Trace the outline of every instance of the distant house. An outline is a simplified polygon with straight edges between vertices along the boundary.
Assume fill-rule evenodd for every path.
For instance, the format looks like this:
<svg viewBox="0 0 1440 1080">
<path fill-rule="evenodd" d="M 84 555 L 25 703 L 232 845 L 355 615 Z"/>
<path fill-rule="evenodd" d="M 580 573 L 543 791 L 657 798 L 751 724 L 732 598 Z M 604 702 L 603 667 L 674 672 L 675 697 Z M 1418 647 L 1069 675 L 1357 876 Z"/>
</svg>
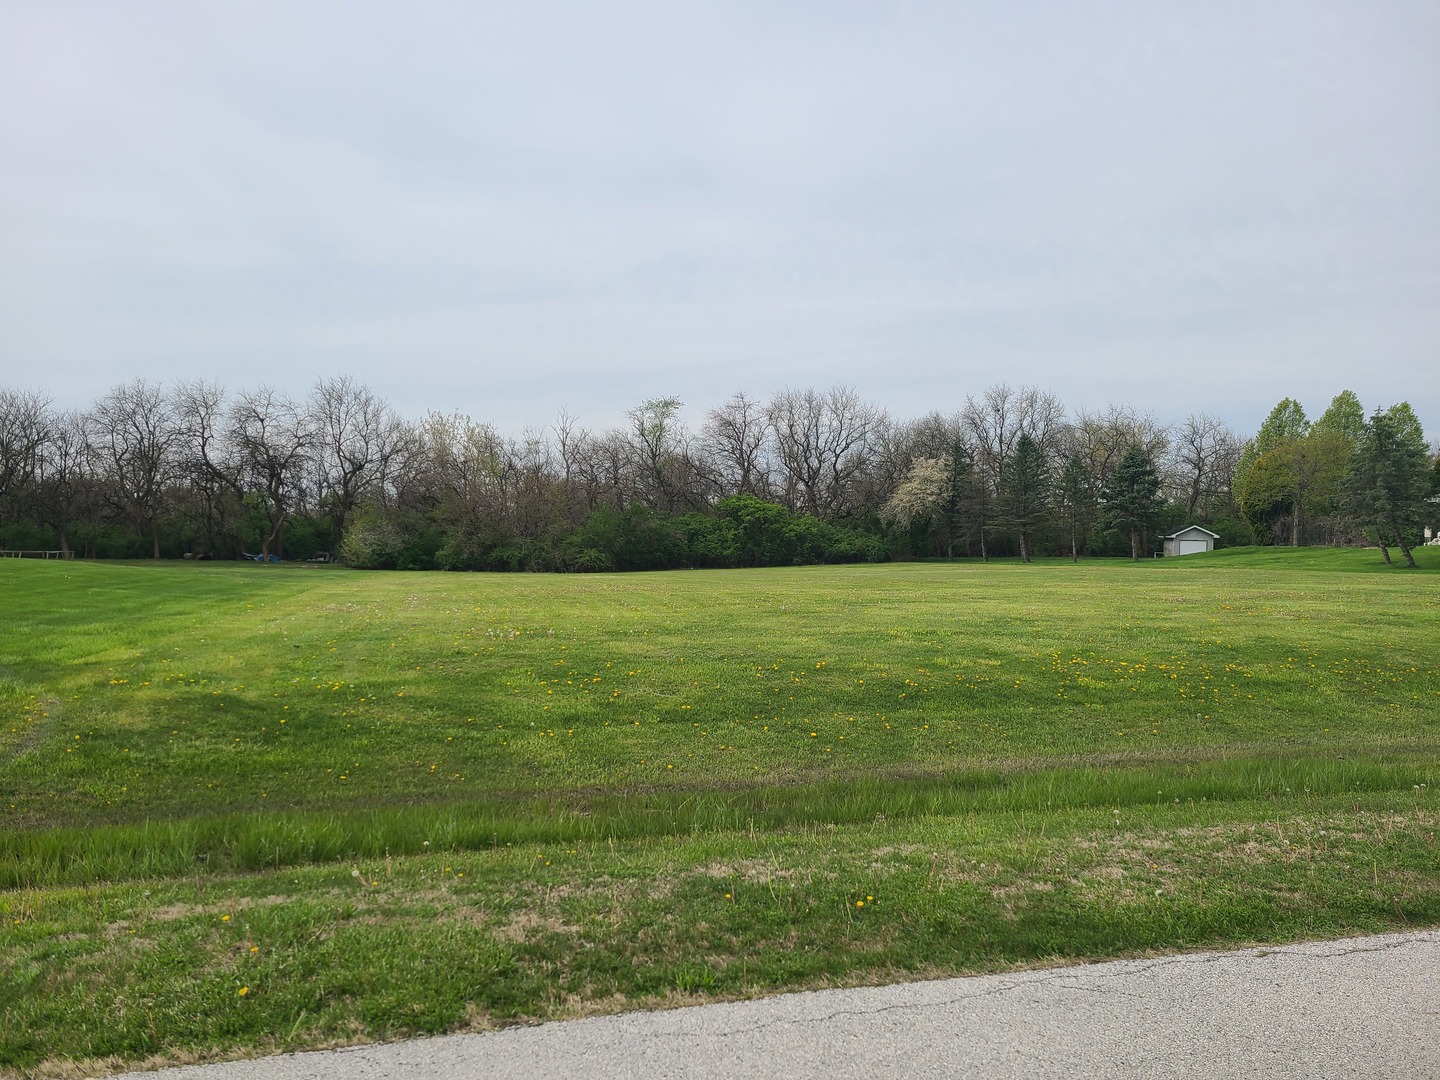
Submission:
<svg viewBox="0 0 1440 1080">
<path fill-rule="evenodd" d="M 1191 525 L 1163 537 L 1165 557 L 1178 556 L 1211 551 L 1219 535 L 1199 526 Z"/>
</svg>

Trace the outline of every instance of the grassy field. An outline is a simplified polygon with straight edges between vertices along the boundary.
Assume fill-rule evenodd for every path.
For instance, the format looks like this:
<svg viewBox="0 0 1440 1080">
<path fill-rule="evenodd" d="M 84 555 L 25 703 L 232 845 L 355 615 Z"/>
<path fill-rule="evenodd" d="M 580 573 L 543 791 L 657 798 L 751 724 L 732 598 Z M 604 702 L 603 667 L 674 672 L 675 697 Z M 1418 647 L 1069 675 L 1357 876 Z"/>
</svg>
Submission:
<svg viewBox="0 0 1440 1080">
<path fill-rule="evenodd" d="M 1440 551 L 1425 549 L 1418 572 L 1382 567 L 1373 551 L 1241 551 L 1146 563 L 935 564 L 591 576 L 361 574 L 330 567 L 0 562 L 0 1070 L 32 1075 L 92 1073 L 124 1062 L 197 1060 L 670 1003 L 1134 953 L 1440 924 Z"/>
</svg>

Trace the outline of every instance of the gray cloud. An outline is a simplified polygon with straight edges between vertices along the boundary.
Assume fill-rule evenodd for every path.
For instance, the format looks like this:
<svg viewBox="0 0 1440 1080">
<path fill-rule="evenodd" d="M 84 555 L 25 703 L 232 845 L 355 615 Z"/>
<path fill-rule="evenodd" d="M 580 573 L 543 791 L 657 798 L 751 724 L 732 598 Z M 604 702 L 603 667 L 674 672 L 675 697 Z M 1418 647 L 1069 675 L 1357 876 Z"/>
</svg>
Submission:
<svg viewBox="0 0 1440 1080">
<path fill-rule="evenodd" d="M 1074 407 L 1126 399 L 1168 418 L 1205 408 L 1249 428 L 1282 396 L 1298 396 L 1316 414 L 1340 388 L 1353 387 L 1369 407 L 1408 397 L 1434 433 L 1440 425 L 1440 319 L 1440 14 L 1428 3 L 737 5 L 8 4 L 0 9 L 0 376 L 80 405 L 120 378 L 211 374 L 238 386 L 268 381 L 298 390 L 318 376 L 352 371 L 408 412 L 455 407 L 511 427 L 545 424 L 563 404 L 592 424 L 610 423 L 639 398 L 675 393 L 698 409 L 740 390 L 848 382 L 903 416 L 948 407 L 999 379 L 1050 386 Z"/>
</svg>

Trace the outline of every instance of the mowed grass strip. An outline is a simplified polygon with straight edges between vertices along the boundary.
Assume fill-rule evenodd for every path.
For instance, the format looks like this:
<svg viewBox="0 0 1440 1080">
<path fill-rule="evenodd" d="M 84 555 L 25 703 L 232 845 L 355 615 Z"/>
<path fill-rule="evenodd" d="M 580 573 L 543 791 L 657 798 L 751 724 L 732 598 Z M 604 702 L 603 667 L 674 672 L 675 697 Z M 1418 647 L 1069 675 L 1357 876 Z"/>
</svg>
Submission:
<svg viewBox="0 0 1440 1080">
<path fill-rule="evenodd" d="M 1252 570 L 1237 558 L 1147 564 L 919 565 L 598 576 L 361 574 L 326 568 L 9 563 L 0 567 L 8 623 L 0 650 L 0 825 L 25 828 L 178 818 L 219 813 L 426 803 L 493 793 L 773 784 L 882 770 L 938 773 L 988 761 L 1133 753 L 1174 760 L 1237 746 L 1313 753 L 1424 750 L 1435 745 L 1440 701 L 1440 574 Z M 1373 552 L 1326 552 L 1335 566 L 1375 565 Z"/>
<path fill-rule="evenodd" d="M 1440 882 L 1435 859 L 1440 810 L 1428 789 L 1408 796 L 1295 797 L 1223 803 L 1174 803 L 1116 810 L 981 813 L 835 826 L 814 824 L 769 831 L 740 829 L 573 846 L 520 844 L 484 851 L 366 859 L 280 871 L 0 893 L 0 1074 L 81 1076 L 135 1063 L 191 1061 L 762 994 L 780 990 L 880 982 L 1157 951 L 1407 928 L 1440 923 Z"/>
<path fill-rule="evenodd" d="M 1440 573 L 1430 550 L 1417 573 L 1379 567 L 1372 552 L 1229 553 L 1144 564 L 942 564 L 582 577 L 351 573 L 337 568 L 0 563 L 0 1067 L 39 1074 L 380 1038 L 625 1007 L 1086 957 L 1436 924 L 1440 857 L 1435 834 L 1440 700 Z"/>
</svg>

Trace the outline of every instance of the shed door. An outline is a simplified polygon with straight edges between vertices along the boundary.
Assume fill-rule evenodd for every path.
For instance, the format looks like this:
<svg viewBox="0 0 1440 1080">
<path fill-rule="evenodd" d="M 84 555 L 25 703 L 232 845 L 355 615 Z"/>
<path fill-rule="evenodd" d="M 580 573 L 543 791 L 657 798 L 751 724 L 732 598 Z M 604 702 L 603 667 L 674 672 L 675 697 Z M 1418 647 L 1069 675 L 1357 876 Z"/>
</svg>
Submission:
<svg viewBox="0 0 1440 1080">
<path fill-rule="evenodd" d="M 1184 555 L 1198 553 L 1202 553 L 1208 550 L 1208 544 L 1206 540 L 1194 540 L 1182 539 L 1178 541 L 1179 548 L 1178 555 Z"/>
</svg>

